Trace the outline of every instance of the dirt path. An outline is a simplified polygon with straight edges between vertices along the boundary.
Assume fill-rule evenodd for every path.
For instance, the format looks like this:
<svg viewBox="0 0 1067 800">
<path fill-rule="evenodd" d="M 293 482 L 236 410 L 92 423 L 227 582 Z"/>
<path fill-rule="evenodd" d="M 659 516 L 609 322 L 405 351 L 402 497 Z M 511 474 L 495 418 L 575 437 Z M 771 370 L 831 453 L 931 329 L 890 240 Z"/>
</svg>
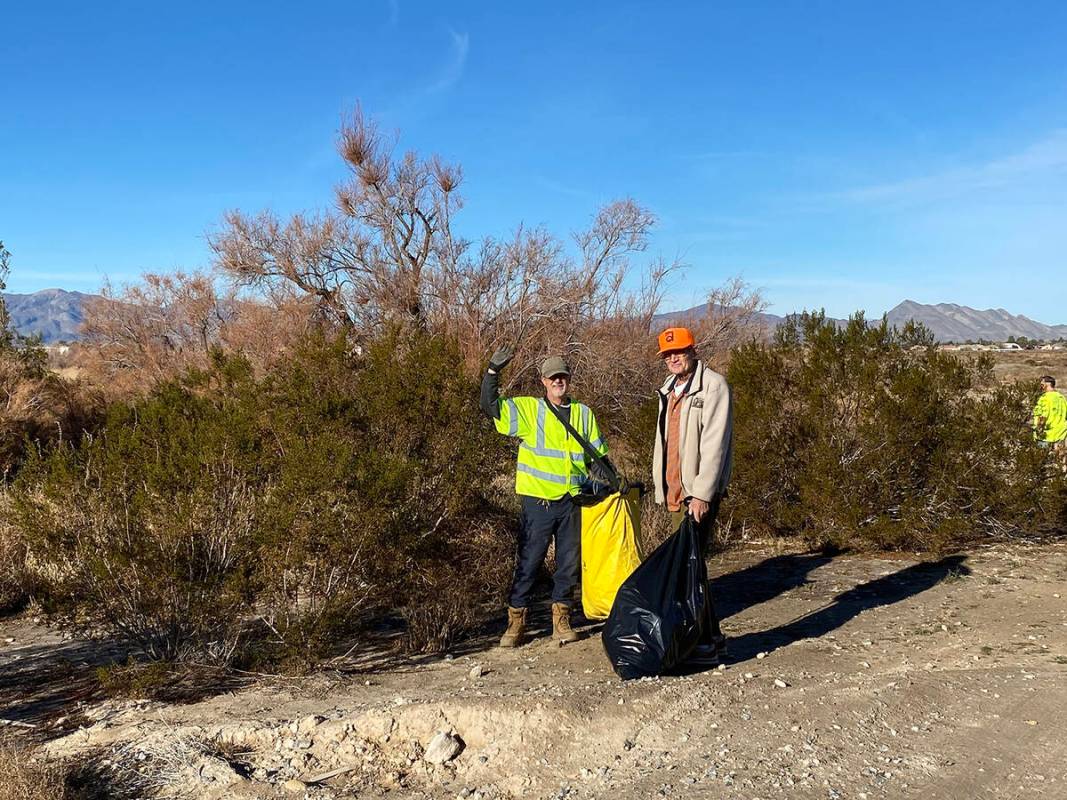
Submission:
<svg viewBox="0 0 1067 800">
<path fill-rule="evenodd" d="M 718 606 L 731 642 L 731 663 L 723 670 L 623 684 L 612 673 L 594 628 L 586 641 L 560 649 L 543 637 L 516 651 L 493 650 L 488 636 L 465 655 L 383 672 L 251 685 L 188 705 L 102 702 L 94 696 L 71 696 L 67 715 L 78 727 L 54 731 L 38 752 L 51 758 L 104 753 L 128 781 L 137 767 L 142 781 L 188 797 L 604 798 L 634 800 L 653 797 L 776 798 L 1067 798 L 1067 744 L 1061 730 L 1067 708 L 1067 546 L 995 547 L 938 561 L 745 552 L 712 563 Z M 13 644 L 0 644 L 0 675 L 30 677 L 24 659 L 83 645 L 60 641 L 25 623 L 0 623 L 0 629 L 20 624 Z M 0 683 L 3 719 L 45 720 L 40 706 L 11 704 L 7 676 Z M 425 750 L 440 731 L 454 734 L 462 752 L 441 765 Z M 347 770 L 309 785 L 297 784 L 341 768 Z M 65 691 L 34 690 L 61 703 Z M 48 640 L 29 645 L 17 639 L 38 635 Z"/>
</svg>

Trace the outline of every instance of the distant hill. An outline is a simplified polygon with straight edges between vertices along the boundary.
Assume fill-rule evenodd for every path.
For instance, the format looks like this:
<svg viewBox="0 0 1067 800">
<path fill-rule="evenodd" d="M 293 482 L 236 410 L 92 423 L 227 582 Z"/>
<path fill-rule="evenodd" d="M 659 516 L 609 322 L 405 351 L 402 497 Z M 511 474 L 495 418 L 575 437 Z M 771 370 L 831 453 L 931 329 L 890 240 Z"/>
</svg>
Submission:
<svg viewBox="0 0 1067 800">
<path fill-rule="evenodd" d="M 1034 321 L 1022 315 L 1013 315 L 1003 309 L 976 310 L 969 307 L 946 303 L 927 305 L 905 300 L 886 314 L 889 323 L 899 327 L 909 320 L 921 322 L 933 332 L 938 341 L 953 341 L 957 342 L 985 340 L 1003 342 L 1012 337 L 1045 340 L 1067 338 L 1067 324 L 1050 325 Z"/>
<path fill-rule="evenodd" d="M 15 330 L 25 336 L 40 334 L 45 345 L 61 341 L 73 341 L 79 339 L 85 301 L 96 296 L 75 292 L 70 292 L 60 289 L 46 289 L 30 294 L 3 294 Z"/>
<path fill-rule="evenodd" d="M 887 313 L 888 323 L 900 328 L 909 320 L 920 322 L 930 329 L 936 340 L 941 342 L 952 341 L 957 342 L 985 340 L 1003 342 L 1013 337 L 1043 340 L 1054 340 L 1067 337 L 1067 324 L 1050 325 L 1034 321 L 1022 315 L 1013 315 L 1003 309 L 978 310 L 954 304 L 925 305 L 906 299 Z M 687 309 L 659 314 L 653 319 L 653 326 L 667 325 L 701 318 L 706 313 L 707 305 L 702 305 Z M 771 314 L 758 314 L 768 330 L 772 331 L 787 318 Z M 843 320 L 832 320 L 840 325 Z M 868 317 L 876 321 L 880 317 Z"/>
</svg>

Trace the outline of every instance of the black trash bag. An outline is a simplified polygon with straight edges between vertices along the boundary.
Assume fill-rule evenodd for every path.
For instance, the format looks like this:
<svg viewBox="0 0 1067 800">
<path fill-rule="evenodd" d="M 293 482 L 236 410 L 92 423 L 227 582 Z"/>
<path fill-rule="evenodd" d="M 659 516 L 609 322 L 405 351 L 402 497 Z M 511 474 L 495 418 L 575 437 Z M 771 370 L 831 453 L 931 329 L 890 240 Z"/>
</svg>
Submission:
<svg viewBox="0 0 1067 800">
<path fill-rule="evenodd" d="M 701 639 L 707 617 L 705 607 L 708 601 L 707 567 L 701 551 L 700 537 L 691 516 L 687 515 L 678 530 L 649 555 L 620 587 L 602 632 L 602 642 L 615 671 L 624 680 L 661 675 L 681 665 L 690 655 Z"/>
</svg>

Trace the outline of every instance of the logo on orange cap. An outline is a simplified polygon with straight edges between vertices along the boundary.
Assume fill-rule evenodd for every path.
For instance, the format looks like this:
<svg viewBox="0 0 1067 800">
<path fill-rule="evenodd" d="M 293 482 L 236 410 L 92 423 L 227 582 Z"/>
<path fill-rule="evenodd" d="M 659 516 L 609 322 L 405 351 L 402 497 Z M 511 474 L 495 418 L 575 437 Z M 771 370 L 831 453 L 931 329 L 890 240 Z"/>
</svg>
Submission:
<svg viewBox="0 0 1067 800">
<path fill-rule="evenodd" d="M 666 352 L 684 350 L 695 346 L 695 341 L 690 329 L 683 327 L 672 327 L 665 330 L 658 336 L 659 354 L 661 355 Z"/>
</svg>

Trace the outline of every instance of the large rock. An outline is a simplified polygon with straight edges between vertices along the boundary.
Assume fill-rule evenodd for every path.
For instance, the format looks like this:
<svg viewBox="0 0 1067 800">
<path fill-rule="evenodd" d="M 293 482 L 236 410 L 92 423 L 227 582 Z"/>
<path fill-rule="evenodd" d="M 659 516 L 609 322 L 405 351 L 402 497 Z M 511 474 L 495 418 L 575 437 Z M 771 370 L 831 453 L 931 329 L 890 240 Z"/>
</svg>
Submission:
<svg viewBox="0 0 1067 800">
<path fill-rule="evenodd" d="M 425 747 L 424 760 L 432 764 L 444 764 L 457 757 L 464 747 L 463 740 L 451 732 L 439 731 Z"/>
</svg>

